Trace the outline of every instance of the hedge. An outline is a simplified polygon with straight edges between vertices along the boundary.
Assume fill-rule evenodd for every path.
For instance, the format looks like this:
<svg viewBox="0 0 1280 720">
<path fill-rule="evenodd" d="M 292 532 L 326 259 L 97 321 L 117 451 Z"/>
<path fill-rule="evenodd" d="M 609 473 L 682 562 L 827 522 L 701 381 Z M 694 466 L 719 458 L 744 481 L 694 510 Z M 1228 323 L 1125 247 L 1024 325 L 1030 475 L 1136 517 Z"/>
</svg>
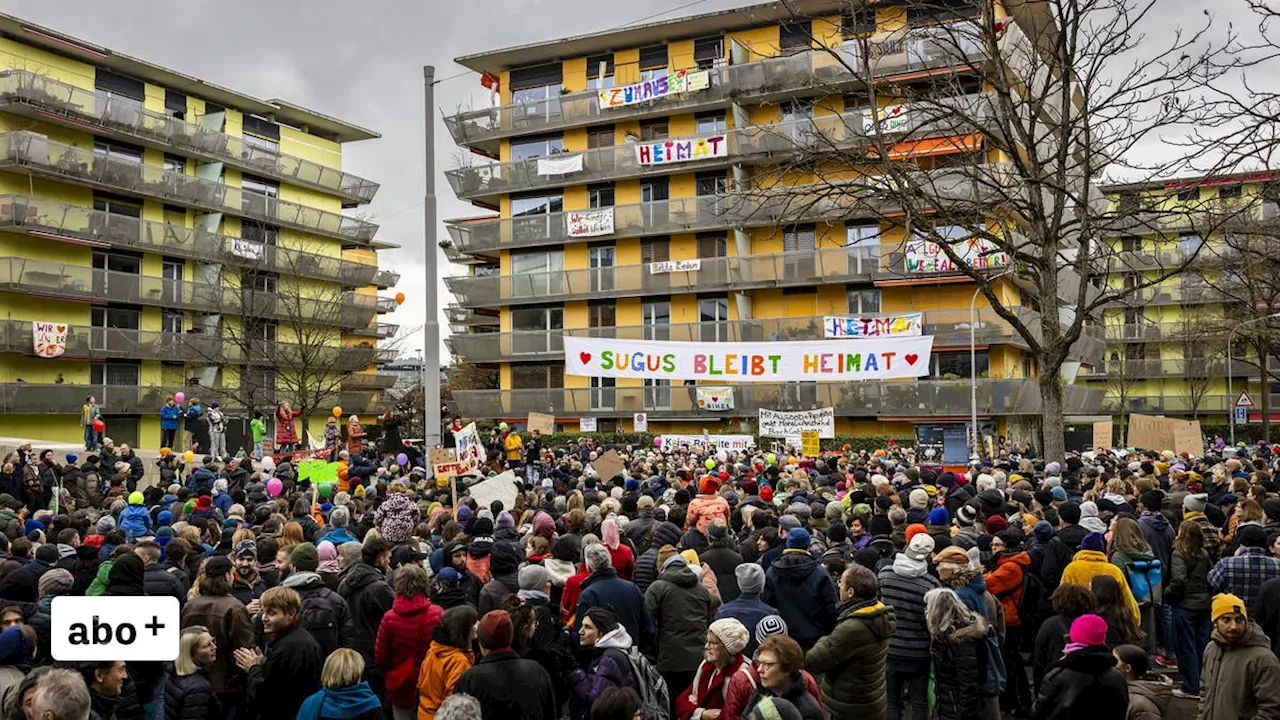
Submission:
<svg viewBox="0 0 1280 720">
<path fill-rule="evenodd" d="M 617 447 L 630 445 L 642 448 L 654 448 L 654 437 L 661 437 L 660 433 L 584 433 L 563 432 L 541 436 L 545 447 L 554 449 L 577 444 L 581 437 L 598 446 L 612 446 Z M 870 436 L 847 436 L 821 440 L 822 450 L 840 451 L 848 444 L 853 451 L 865 450 L 869 452 L 886 447 L 891 436 L 874 435 Z M 915 445 L 917 439 L 912 436 L 892 436 L 893 441 L 900 446 L 910 447 Z M 777 439 L 756 437 L 757 447 L 770 447 Z M 482 436 L 487 435 L 487 431 L 483 431 Z"/>
</svg>

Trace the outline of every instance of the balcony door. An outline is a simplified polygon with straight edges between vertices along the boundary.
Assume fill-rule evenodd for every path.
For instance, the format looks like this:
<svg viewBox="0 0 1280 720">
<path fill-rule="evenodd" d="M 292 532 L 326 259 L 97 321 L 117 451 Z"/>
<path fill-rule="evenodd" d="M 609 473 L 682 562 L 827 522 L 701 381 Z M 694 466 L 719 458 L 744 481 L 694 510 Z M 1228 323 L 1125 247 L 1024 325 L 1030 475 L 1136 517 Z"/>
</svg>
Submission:
<svg viewBox="0 0 1280 720">
<path fill-rule="evenodd" d="M 642 315 L 643 335 L 645 340 L 666 341 L 671 339 L 670 315 L 671 311 L 669 300 L 643 302 Z"/>
<path fill-rule="evenodd" d="M 140 310 L 136 308 L 122 308 L 107 306 L 91 308 L 91 348 L 94 353 L 123 355 L 130 354 L 136 350 L 140 335 Z M 72 342 L 74 338 L 68 337 L 68 343 Z"/>
<path fill-rule="evenodd" d="M 140 299 L 141 289 L 141 257 L 137 255 L 112 251 L 94 250 L 92 256 L 94 295 L 101 299 L 129 302 L 136 302 Z"/>
<path fill-rule="evenodd" d="M 654 233 L 669 225 L 670 211 L 670 191 L 668 178 L 662 177 L 642 181 L 640 189 L 643 215 L 646 230 Z"/>
<path fill-rule="evenodd" d="M 548 307 L 519 307 L 511 309 L 513 334 L 510 350 L 513 355 L 543 354 L 563 349 L 561 337 L 563 326 L 564 311 L 562 306 L 550 306 Z"/>
<path fill-rule="evenodd" d="M 814 225 L 793 226 L 784 232 L 783 241 L 783 248 L 785 255 L 785 270 L 787 278 L 813 278 L 816 274 L 815 254 L 816 250 L 816 230 Z"/>
<path fill-rule="evenodd" d="M 616 289 L 615 267 L 616 263 L 616 249 L 613 244 L 592 246 L 588 250 L 588 254 L 590 273 L 590 289 L 591 293 L 612 292 Z"/>
<path fill-rule="evenodd" d="M 171 259 L 165 258 L 162 263 L 162 294 L 163 302 L 167 305 L 177 305 L 184 302 L 185 295 L 183 291 L 185 261 L 178 259 Z"/>
<path fill-rule="evenodd" d="M 616 407 L 616 379 L 611 377 L 604 378 L 594 377 L 590 379 L 590 410 L 595 411 L 610 411 Z"/>
<path fill-rule="evenodd" d="M 562 237 L 564 233 L 563 208 L 563 192 L 550 192 L 511 196 L 511 212 L 512 242 L 517 245 L 529 243 L 538 243 L 552 237 Z"/>
<path fill-rule="evenodd" d="M 510 295 L 514 298 L 533 298 L 557 296 L 563 294 L 563 250 L 548 251 L 512 252 L 510 256 L 511 262 Z"/>
<path fill-rule="evenodd" d="M 703 342 L 724 342 L 728 340 L 728 296 L 699 297 L 699 320 L 700 326 L 699 339 Z"/>
</svg>

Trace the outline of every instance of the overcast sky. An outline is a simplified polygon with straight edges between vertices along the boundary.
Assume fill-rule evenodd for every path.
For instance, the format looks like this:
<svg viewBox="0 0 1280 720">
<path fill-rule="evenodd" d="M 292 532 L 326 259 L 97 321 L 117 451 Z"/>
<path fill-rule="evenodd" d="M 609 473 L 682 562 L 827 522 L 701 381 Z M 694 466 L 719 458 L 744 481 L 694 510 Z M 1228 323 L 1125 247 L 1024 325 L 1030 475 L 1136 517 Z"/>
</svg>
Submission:
<svg viewBox="0 0 1280 720">
<path fill-rule="evenodd" d="M 279 98 L 377 130 L 383 138 L 347 146 L 344 169 L 382 184 L 370 211 L 381 226 L 379 238 L 401 245 L 403 249 L 382 254 L 381 264 L 403 273 L 398 289 L 408 301 L 387 319 L 410 331 L 422 327 L 427 287 L 437 288 L 442 308 L 452 300 L 442 281 L 424 278 L 422 65 L 434 64 L 437 78 L 448 78 L 436 86 L 436 106 L 445 113 L 488 105 L 490 94 L 479 86 L 479 77 L 452 63 L 454 57 L 498 48 L 616 28 L 622 25 L 756 4 L 757 0 L 650 0 L 645 3 L 625 3 L 614 0 L 468 0 L 464 2 L 389 0 L 343 1 L 317 0 L 0 0 L 3 11 L 88 41 L 262 98 Z M 438 112 L 436 120 L 436 165 L 440 219 L 483 213 L 453 197 L 443 173 L 453 162 L 455 148 Z M 1243 19 L 1234 0 L 1162 0 L 1158 23 L 1184 12 L 1193 16 L 1209 5 Z M 463 267 L 451 266 L 435 247 L 441 275 L 463 274 Z M 421 331 L 403 340 L 409 355 L 423 345 Z M 441 335 L 448 335 L 448 324 L 441 318 Z"/>
</svg>

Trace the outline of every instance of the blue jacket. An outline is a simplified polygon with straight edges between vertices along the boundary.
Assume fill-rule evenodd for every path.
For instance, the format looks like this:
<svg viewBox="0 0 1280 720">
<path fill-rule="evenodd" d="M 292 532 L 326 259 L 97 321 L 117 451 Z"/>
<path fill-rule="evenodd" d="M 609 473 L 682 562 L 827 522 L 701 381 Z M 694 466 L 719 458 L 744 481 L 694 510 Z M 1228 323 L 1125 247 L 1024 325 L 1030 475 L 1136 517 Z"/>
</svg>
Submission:
<svg viewBox="0 0 1280 720">
<path fill-rule="evenodd" d="M 193 405 L 187 409 L 185 416 L 185 430 L 189 432 L 196 432 L 199 419 L 203 411 L 200 405 Z"/>
<path fill-rule="evenodd" d="M 758 594 L 741 593 L 737 598 L 721 606 L 716 616 L 716 620 L 730 618 L 739 620 L 746 628 L 748 632 L 748 643 L 743 652 L 745 657 L 751 658 L 758 647 L 758 643 L 755 639 L 755 631 L 758 624 L 764 617 L 778 614 L 777 610 L 763 601 Z"/>
<path fill-rule="evenodd" d="M 833 630 L 837 618 L 836 609 L 838 594 L 830 575 L 806 550 L 789 549 L 773 562 L 766 574 L 766 585 L 762 600 L 779 608 L 779 613 L 788 626 L 788 634 L 806 649 Z"/>
<path fill-rule="evenodd" d="M 161 426 L 161 430 L 177 430 L 179 418 L 182 416 L 182 408 L 176 405 L 171 406 L 167 404 L 161 406 L 160 410 Z"/>
<path fill-rule="evenodd" d="M 234 503 L 230 493 L 222 492 L 212 498 L 212 504 L 223 512 L 224 518 L 228 513 L 230 508 Z"/>
<path fill-rule="evenodd" d="M 316 539 L 316 544 L 322 541 L 328 541 L 336 547 L 347 542 L 359 542 L 345 527 L 331 527 L 326 533 Z"/>
<path fill-rule="evenodd" d="M 375 463 L 370 460 L 367 460 L 360 455 L 354 455 L 349 457 L 348 470 L 348 476 L 349 480 L 353 477 L 363 481 L 373 476 L 376 472 L 377 467 Z"/>
<path fill-rule="evenodd" d="M 965 587 L 954 589 L 958 597 L 967 608 L 985 619 L 987 611 L 985 577 L 979 572 Z"/>
<path fill-rule="evenodd" d="M 611 610 L 616 614 L 620 623 L 637 643 L 642 635 L 653 635 L 654 627 L 646 606 L 645 597 L 634 583 L 620 579 L 613 568 L 606 568 L 590 575 L 582 582 L 574 627 L 574 642 L 577 643 L 577 629 L 581 627 L 582 621 L 586 611 L 593 607 L 601 606 Z"/>
<path fill-rule="evenodd" d="M 218 479 L 216 474 L 204 466 L 201 466 L 194 471 L 188 482 L 188 487 L 194 491 L 197 495 L 206 495 L 212 493 L 214 482 Z"/>
<path fill-rule="evenodd" d="M 145 508 L 139 505 L 129 505 L 121 512 L 117 524 L 118 529 L 125 533 L 127 538 L 132 538 L 149 534 L 151 525 L 151 517 Z"/>
</svg>

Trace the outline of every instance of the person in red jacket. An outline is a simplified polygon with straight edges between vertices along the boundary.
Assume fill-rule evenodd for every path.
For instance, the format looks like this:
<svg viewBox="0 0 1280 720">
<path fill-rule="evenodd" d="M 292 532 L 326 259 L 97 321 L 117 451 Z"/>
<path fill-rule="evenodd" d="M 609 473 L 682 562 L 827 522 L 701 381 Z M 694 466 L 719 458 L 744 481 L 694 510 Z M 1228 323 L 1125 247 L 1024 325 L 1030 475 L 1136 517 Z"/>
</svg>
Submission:
<svg viewBox="0 0 1280 720">
<path fill-rule="evenodd" d="M 1006 631 L 1001 645 L 1008 681 L 1001 699 L 1001 709 L 1012 715 L 1024 716 L 1030 708 L 1032 699 L 1021 655 L 1021 647 L 1023 635 L 1023 619 L 1019 617 L 1018 608 L 1023 594 L 1023 577 L 1030 564 L 1029 554 L 1021 549 L 1024 537 L 1020 530 L 1012 528 L 994 534 L 991 544 L 991 562 L 992 570 L 984 575 L 987 590 L 1000 600 L 1005 617 Z M 1027 630 L 1034 633 L 1036 628 L 1032 627 Z"/>
<path fill-rule="evenodd" d="M 395 596 L 392 607 L 383 617 L 375 641 L 375 663 L 385 672 L 387 697 L 392 707 L 394 720 L 413 720 L 417 717 L 418 701 L 417 684 L 421 667 L 432 640 L 433 631 L 441 624 L 443 609 L 429 601 L 430 579 L 425 570 L 416 562 L 400 566 L 395 575 Z"/>
<path fill-rule="evenodd" d="M 602 524 L 601 530 L 602 536 L 602 543 L 609 552 L 611 557 L 611 565 L 617 572 L 620 579 L 631 581 L 635 566 L 634 556 L 630 547 L 622 543 L 620 537 L 620 530 L 616 520 L 606 519 Z"/>
<path fill-rule="evenodd" d="M 749 632 L 738 619 L 726 618 L 714 622 L 709 627 L 704 648 L 704 660 L 697 670 L 691 685 L 676 697 L 676 720 L 716 720 L 722 714 L 729 689 L 729 681 L 739 674 L 745 675 L 744 680 L 749 678 L 750 661 L 741 655 L 750 638 Z"/>
</svg>

